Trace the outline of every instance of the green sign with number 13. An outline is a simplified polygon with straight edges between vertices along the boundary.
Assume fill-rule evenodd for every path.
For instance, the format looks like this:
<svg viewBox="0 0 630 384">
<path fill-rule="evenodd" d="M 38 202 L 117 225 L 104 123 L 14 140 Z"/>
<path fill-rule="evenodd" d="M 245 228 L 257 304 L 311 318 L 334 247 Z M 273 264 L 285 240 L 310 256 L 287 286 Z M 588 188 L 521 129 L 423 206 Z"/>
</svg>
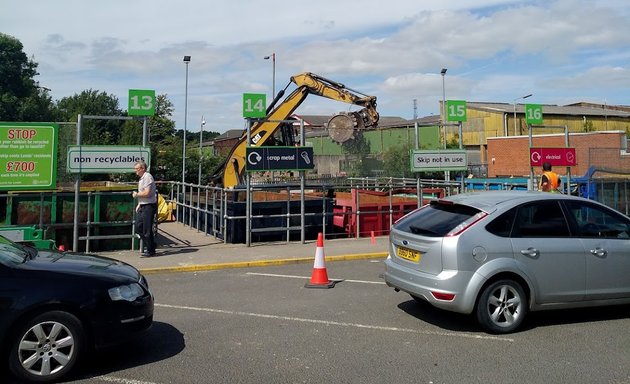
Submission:
<svg viewBox="0 0 630 384">
<path fill-rule="evenodd" d="M 129 95 L 128 116 L 155 116 L 155 90 L 141 90 L 129 89 Z"/>
</svg>

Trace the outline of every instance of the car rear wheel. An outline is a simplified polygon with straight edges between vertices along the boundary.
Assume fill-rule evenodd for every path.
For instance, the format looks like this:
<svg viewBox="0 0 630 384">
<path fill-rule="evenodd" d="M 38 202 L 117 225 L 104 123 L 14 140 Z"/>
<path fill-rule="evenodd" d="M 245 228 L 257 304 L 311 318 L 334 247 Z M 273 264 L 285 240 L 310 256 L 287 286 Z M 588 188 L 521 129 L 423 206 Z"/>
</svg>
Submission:
<svg viewBox="0 0 630 384">
<path fill-rule="evenodd" d="M 37 316 L 19 328 L 11 348 L 9 358 L 9 366 L 13 374 L 18 378 L 34 382 L 46 382 L 59 379 L 70 371 L 76 363 L 83 349 L 84 339 L 83 327 L 76 317 L 66 312 L 58 311 L 50 311 Z"/>
<path fill-rule="evenodd" d="M 478 300 L 476 314 L 479 324 L 486 330 L 492 333 L 510 333 L 517 329 L 522 323 L 527 312 L 527 300 L 523 289 L 520 284 L 512 280 L 499 280 L 486 287 L 482 292 Z"/>
</svg>

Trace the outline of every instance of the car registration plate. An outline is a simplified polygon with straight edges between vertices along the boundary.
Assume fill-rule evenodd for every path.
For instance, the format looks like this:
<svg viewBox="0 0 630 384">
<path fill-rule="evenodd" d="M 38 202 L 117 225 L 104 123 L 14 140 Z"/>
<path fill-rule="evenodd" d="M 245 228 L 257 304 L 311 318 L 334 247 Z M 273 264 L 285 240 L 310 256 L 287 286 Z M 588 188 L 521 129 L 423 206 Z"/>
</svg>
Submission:
<svg viewBox="0 0 630 384">
<path fill-rule="evenodd" d="M 420 253 L 419 251 L 415 251 L 407 248 L 398 246 L 397 249 L 397 256 L 401 257 L 402 258 L 413 262 L 418 263 L 420 259 Z"/>
</svg>

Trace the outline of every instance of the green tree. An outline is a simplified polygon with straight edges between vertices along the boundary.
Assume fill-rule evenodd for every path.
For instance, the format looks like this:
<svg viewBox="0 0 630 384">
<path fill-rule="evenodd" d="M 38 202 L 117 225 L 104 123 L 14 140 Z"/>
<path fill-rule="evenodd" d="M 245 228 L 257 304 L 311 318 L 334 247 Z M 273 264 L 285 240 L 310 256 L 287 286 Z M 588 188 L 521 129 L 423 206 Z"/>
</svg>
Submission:
<svg viewBox="0 0 630 384">
<path fill-rule="evenodd" d="M 404 144 L 392 146 L 386 149 L 383 155 L 383 167 L 386 175 L 392 177 L 411 177 L 412 173 L 410 167 L 410 156 L 411 144 L 407 143 L 402 143 Z"/>
<path fill-rule="evenodd" d="M 588 120 L 589 121 L 584 121 L 583 125 L 584 131 L 585 132 L 590 132 L 594 131 L 594 126 L 592 121 Z"/>
<path fill-rule="evenodd" d="M 156 112 L 154 116 L 148 117 L 147 122 L 148 133 L 147 140 L 151 149 L 151 162 L 150 166 L 153 176 L 159 180 L 178 180 L 177 174 L 181 174 L 181 141 L 175 134 L 175 124 L 172 119 L 173 109 L 173 104 L 164 93 L 156 97 Z M 126 121 L 122 128 L 119 145 L 142 145 L 142 121 L 138 120 Z M 135 175 L 126 175 L 124 179 L 134 179 Z"/>
<path fill-rule="evenodd" d="M 371 149 L 369 141 L 359 132 L 354 138 L 342 143 L 343 152 L 347 155 L 348 165 L 349 163 L 348 175 L 354 177 L 361 177 L 370 176 L 370 172 L 368 163 L 366 160 L 370 154 Z"/>
<path fill-rule="evenodd" d="M 176 130 L 175 129 L 175 123 L 172 119 L 174 108 L 173 104 L 168 98 L 166 94 L 161 94 L 156 97 L 156 115 L 150 118 L 150 134 L 152 142 L 160 142 L 166 139 L 175 137 Z"/>
<path fill-rule="evenodd" d="M 156 112 L 154 116 L 148 117 L 148 141 L 151 143 L 161 143 L 170 138 L 175 137 L 175 124 L 172 119 L 173 109 L 173 105 L 166 95 L 158 95 L 156 98 Z M 119 144 L 124 145 L 140 145 L 142 142 L 142 122 L 139 120 L 126 121 L 122 129 Z"/>
<path fill-rule="evenodd" d="M 453 134 L 450 139 L 447 141 L 446 146 L 447 149 L 459 149 L 459 134 Z"/>
<path fill-rule="evenodd" d="M 122 116 L 123 112 L 119 107 L 119 102 L 116 96 L 90 89 L 74 95 L 70 97 L 63 98 L 56 103 L 56 111 L 58 119 L 62 121 L 77 121 L 78 115 L 109 116 Z M 111 145 L 119 142 L 123 124 L 122 120 L 89 119 L 83 121 L 82 132 L 82 144 L 89 145 Z"/>
<path fill-rule="evenodd" d="M 209 179 L 210 173 L 222 163 L 223 159 L 221 156 L 217 156 L 212 154 L 209 149 L 203 148 L 201 152 L 201 177 L 200 184 L 204 185 L 209 183 Z M 186 181 L 192 183 L 197 183 L 199 179 L 199 172 L 200 152 L 198 146 L 194 149 L 187 150 L 188 154 L 186 167 L 188 171 L 186 175 Z"/>
<path fill-rule="evenodd" d="M 113 95 L 90 89 L 69 97 L 65 97 L 55 103 L 54 110 L 56 121 L 71 122 L 77 122 L 78 115 L 113 116 L 121 116 L 122 112 L 118 106 L 118 99 Z M 81 145 L 110 145 L 117 144 L 119 140 L 121 129 L 124 123 L 122 120 L 84 119 L 82 123 L 81 136 Z M 76 130 L 62 124 L 60 131 L 59 142 L 59 154 L 58 177 L 60 181 L 69 181 L 73 176 L 65 173 L 65 154 L 67 150 L 67 145 L 76 145 Z M 89 181 L 96 181 L 104 179 L 102 174 L 85 174 L 82 179 Z"/>
<path fill-rule="evenodd" d="M 24 52 L 22 43 L 14 37 L 0 33 L 0 121 L 53 121 L 53 104 L 47 88 L 41 87 L 34 77 L 38 75 L 37 68 L 38 64 L 28 58 Z"/>
</svg>

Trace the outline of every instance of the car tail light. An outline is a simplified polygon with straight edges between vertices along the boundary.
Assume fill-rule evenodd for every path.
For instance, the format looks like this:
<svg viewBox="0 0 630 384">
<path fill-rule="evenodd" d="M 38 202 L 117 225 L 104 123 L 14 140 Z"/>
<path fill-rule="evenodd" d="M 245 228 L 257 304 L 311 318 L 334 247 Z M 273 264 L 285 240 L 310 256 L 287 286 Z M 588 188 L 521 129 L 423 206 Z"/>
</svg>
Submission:
<svg viewBox="0 0 630 384">
<path fill-rule="evenodd" d="M 478 212 L 478 213 L 469 219 L 460 224 L 451 230 L 446 236 L 447 237 L 451 237 L 456 236 L 460 234 L 486 216 L 487 216 L 487 212 Z"/>
<path fill-rule="evenodd" d="M 439 292 L 431 291 L 432 296 L 437 300 L 446 301 L 453 301 L 456 295 L 454 294 Z"/>
</svg>

